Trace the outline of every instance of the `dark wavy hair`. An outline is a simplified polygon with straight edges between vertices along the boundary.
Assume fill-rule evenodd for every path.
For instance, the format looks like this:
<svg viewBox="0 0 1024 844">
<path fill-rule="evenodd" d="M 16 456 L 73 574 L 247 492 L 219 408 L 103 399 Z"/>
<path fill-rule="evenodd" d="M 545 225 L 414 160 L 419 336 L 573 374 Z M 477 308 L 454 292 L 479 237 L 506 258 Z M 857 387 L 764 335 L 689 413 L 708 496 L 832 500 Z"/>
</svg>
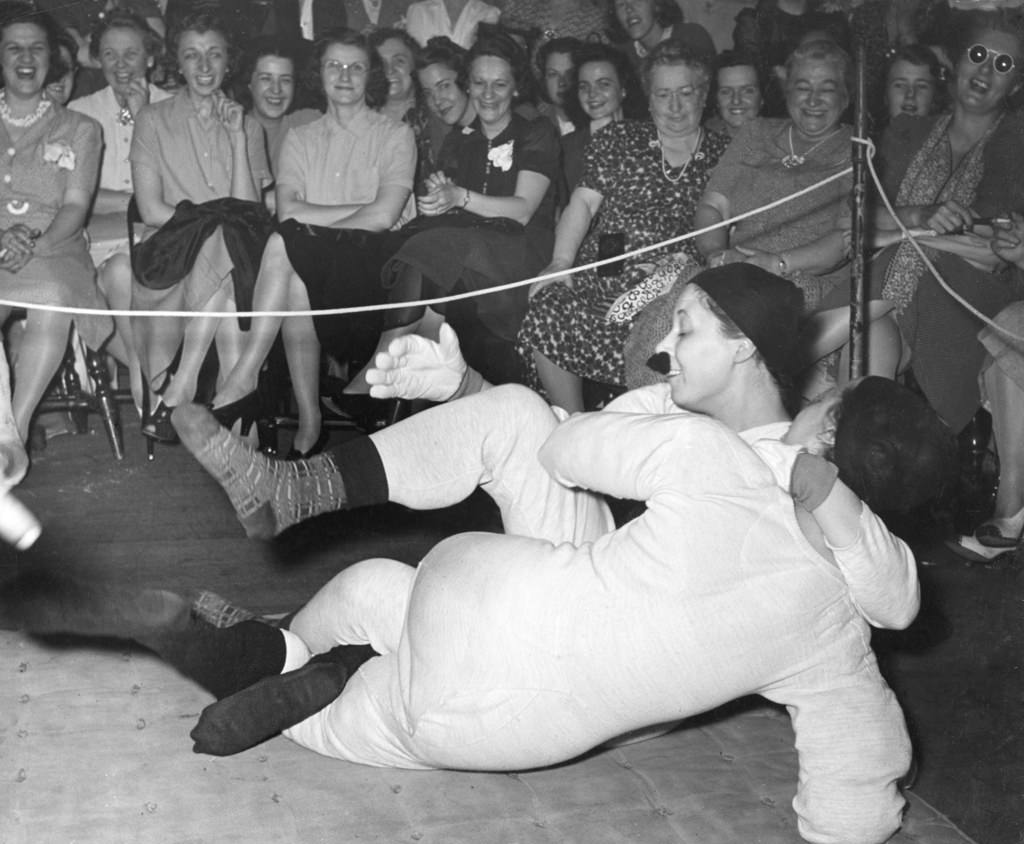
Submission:
<svg viewBox="0 0 1024 844">
<path fill-rule="evenodd" d="M 948 426 L 919 394 L 887 378 L 868 376 L 845 391 L 834 413 L 835 443 L 826 457 L 838 466 L 840 478 L 873 510 L 889 513 L 907 512 L 938 496 L 955 481 L 958 466 L 956 437 Z"/>
<path fill-rule="evenodd" d="M 41 28 L 45 34 L 49 51 L 49 69 L 44 82 L 44 87 L 60 79 L 73 69 L 67 65 L 60 53 L 63 30 L 49 13 L 37 11 L 31 3 L 13 0 L 9 2 L 0 3 L 0 38 L 9 26 L 26 23 L 35 25 Z M 73 59 L 77 50 L 77 46 L 71 50 Z M 0 87 L 4 84 L 0 79 Z"/>
<path fill-rule="evenodd" d="M 342 28 L 328 31 L 315 42 L 304 76 L 307 85 L 322 93 L 323 85 L 320 71 L 324 56 L 329 47 L 336 44 L 356 47 L 362 50 L 367 57 L 369 65 L 365 93 L 366 104 L 372 109 L 379 110 L 387 101 L 389 84 L 386 77 L 382 60 L 376 50 L 370 46 L 368 37 L 350 28 Z"/>
<path fill-rule="evenodd" d="M 423 99 L 418 77 L 415 72 L 417 57 L 421 50 L 419 43 L 404 30 L 392 27 L 387 27 L 373 30 L 367 37 L 368 43 L 375 52 L 388 40 L 397 40 L 403 43 L 410 52 L 412 60 L 410 71 L 414 97 L 417 104 L 421 104 Z"/>
<path fill-rule="evenodd" d="M 240 103 L 247 112 L 253 108 L 252 95 L 249 86 L 253 72 L 261 59 L 265 57 L 275 57 L 291 61 L 295 80 L 295 94 L 288 110 L 293 111 L 301 101 L 308 101 L 309 95 L 302 96 L 303 80 L 301 71 L 303 67 L 302 46 L 288 39 L 284 39 L 274 36 L 261 36 L 250 40 L 242 54 L 238 72 L 235 76 L 232 94 L 233 98 Z"/>
<path fill-rule="evenodd" d="M 655 22 L 664 29 L 684 22 L 684 17 L 681 7 L 673 0 L 650 0 L 653 6 L 654 18 Z M 615 43 L 624 43 L 630 41 L 629 36 L 617 17 L 615 0 L 608 0 L 608 7 L 606 15 L 606 31 L 610 40 Z"/>
<path fill-rule="evenodd" d="M 159 59 L 163 52 L 164 42 L 160 35 L 153 30 L 144 18 L 127 10 L 116 9 L 100 18 L 90 33 L 89 52 L 93 58 L 98 58 L 100 41 L 107 32 L 113 29 L 128 29 L 137 33 L 143 41 L 143 47 L 148 56 Z"/>
<path fill-rule="evenodd" d="M 207 11 L 199 11 L 185 15 L 179 19 L 167 37 L 167 60 L 178 83 L 183 84 L 184 80 L 178 68 L 177 55 L 180 42 L 183 35 L 188 32 L 203 34 L 210 32 L 218 33 L 224 40 L 227 50 L 227 67 L 223 87 L 229 86 L 235 74 L 239 60 L 239 51 L 231 28 L 221 16 Z"/>
<path fill-rule="evenodd" d="M 415 71 L 421 71 L 434 64 L 441 64 L 456 73 L 456 85 L 465 92 L 468 87 L 468 61 L 469 51 L 457 44 L 446 36 L 436 36 L 429 39 L 425 47 L 420 48 L 415 55 Z"/>
<path fill-rule="evenodd" d="M 622 104 L 624 119 L 645 119 L 648 115 L 647 104 L 640 81 L 627 55 L 622 51 L 610 45 L 595 43 L 584 43 L 576 53 L 573 86 L 573 95 L 567 98 L 565 109 L 567 115 L 578 129 L 584 127 L 590 122 L 582 106 L 577 88 L 579 73 L 585 64 L 602 62 L 610 64 L 614 68 L 625 97 Z"/>
<path fill-rule="evenodd" d="M 537 85 L 540 96 L 546 102 L 550 102 L 545 84 L 546 66 L 549 57 L 553 55 L 570 55 L 575 71 L 577 54 L 584 43 L 578 39 L 570 37 L 559 37 L 544 42 L 537 51 L 534 60 Z"/>
<path fill-rule="evenodd" d="M 481 25 L 478 29 L 477 39 L 469 52 L 467 64 L 470 68 L 476 59 L 487 56 L 503 59 L 511 67 L 516 90 L 515 103 L 535 100 L 536 91 L 534 78 L 530 70 L 527 51 L 515 38 L 499 26 L 493 26 L 485 28 Z"/>
</svg>

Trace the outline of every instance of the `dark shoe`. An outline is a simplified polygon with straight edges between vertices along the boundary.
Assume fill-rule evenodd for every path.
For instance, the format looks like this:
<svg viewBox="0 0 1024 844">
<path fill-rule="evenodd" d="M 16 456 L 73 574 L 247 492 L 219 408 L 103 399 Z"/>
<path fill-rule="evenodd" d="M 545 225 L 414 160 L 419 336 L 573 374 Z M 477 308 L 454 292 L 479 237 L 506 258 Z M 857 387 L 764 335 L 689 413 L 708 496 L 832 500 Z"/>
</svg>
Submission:
<svg viewBox="0 0 1024 844">
<path fill-rule="evenodd" d="M 286 454 L 285 459 L 291 461 L 309 458 L 322 452 L 327 445 L 329 438 L 329 432 L 325 427 L 321 427 L 320 433 L 314 444 L 305 452 L 301 452 L 293 447 Z"/>
<path fill-rule="evenodd" d="M 178 444 L 179 439 L 171 423 L 171 414 L 174 408 L 163 403 L 162 399 L 159 399 L 154 410 L 144 413 L 141 431 L 142 435 L 156 442 L 167 444 Z"/>
<path fill-rule="evenodd" d="M 261 411 L 261 403 L 257 391 L 252 391 L 234 402 L 215 408 L 211 408 L 213 415 L 222 426 L 230 430 L 236 421 L 241 421 L 240 432 L 242 436 L 247 436 Z"/>
<path fill-rule="evenodd" d="M 325 708 L 341 694 L 348 680 L 361 664 L 376 654 L 370 646 L 341 645 L 324 654 L 319 655 L 297 670 L 262 679 L 251 686 L 206 707 L 191 734 L 195 752 L 223 756 L 239 753 L 273 737 Z"/>
</svg>

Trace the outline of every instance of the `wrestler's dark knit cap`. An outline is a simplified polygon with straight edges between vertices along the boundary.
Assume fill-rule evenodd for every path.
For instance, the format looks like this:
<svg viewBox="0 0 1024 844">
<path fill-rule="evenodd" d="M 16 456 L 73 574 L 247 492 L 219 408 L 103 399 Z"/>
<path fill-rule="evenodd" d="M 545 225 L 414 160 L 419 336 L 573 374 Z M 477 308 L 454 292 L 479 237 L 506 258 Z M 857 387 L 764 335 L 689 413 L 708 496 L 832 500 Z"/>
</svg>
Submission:
<svg viewBox="0 0 1024 844">
<path fill-rule="evenodd" d="M 754 344 L 771 370 L 789 375 L 794 364 L 794 353 L 803 306 L 803 295 L 800 289 L 790 281 L 751 264 L 735 263 L 703 271 L 692 278 L 692 283 L 702 288 L 719 307 Z"/>
</svg>

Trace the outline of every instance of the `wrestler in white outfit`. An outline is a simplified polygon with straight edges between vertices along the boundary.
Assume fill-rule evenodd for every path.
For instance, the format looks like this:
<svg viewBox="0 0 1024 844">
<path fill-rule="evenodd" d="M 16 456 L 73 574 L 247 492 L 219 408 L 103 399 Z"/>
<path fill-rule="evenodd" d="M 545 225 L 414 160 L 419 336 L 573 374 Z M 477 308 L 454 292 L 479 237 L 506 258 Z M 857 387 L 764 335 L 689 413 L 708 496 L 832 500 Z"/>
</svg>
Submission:
<svg viewBox="0 0 1024 844">
<path fill-rule="evenodd" d="M 900 707 L 878 672 L 865 616 L 878 626 L 904 627 L 915 616 L 919 596 L 913 557 L 865 507 L 860 540 L 827 562 L 802 535 L 788 491 L 781 423 L 744 433 L 761 455 L 719 422 L 675 408 L 664 386 L 631 392 L 602 412 L 559 421 L 543 400 L 522 387 L 498 387 L 422 415 L 413 444 L 401 425 L 372 436 L 387 473 L 391 500 L 414 507 L 437 507 L 460 500 L 478 484 L 498 501 L 508 534 L 462 534 L 440 542 L 415 569 L 391 560 L 367 560 L 339 574 L 297 615 L 290 628 L 314 654 L 340 643 L 369 643 L 383 655 L 366 663 L 333 704 L 286 732 L 287 737 L 319 753 L 365 764 L 411 768 L 524 769 L 563 761 L 634 729 L 690 716 L 752 692 L 788 706 L 793 719 L 801 770 L 795 806 L 802 836 L 813 842 L 881 842 L 898 828 L 904 801 L 895 784 L 909 765 L 910 746 Z M 646 513 L 616 531 L 601 499 L 575 487 L 648 502 Z"/>
</svg>

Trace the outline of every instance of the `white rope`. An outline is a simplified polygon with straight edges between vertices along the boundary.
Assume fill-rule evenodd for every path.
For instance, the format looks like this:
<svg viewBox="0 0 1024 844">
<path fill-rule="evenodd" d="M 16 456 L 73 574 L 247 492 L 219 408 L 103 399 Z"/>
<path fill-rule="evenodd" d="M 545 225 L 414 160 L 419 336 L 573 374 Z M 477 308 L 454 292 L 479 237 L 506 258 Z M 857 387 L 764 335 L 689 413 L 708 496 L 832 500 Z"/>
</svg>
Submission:
<svg viewBox="0 0 1024 844">
<path fill-rule="evenodd" d="M 873 159 L 877 148 L 870 138 L 853 137 L 851 141 L 865 145 L 868 149 L 867 163 L 872 179 L 886 209 L 899 228 L 904 239 L 909 241 L 924 263 L 943 289 L 972 315 L 1004 336 L 1024 345 L 1024 339 L 1003 327 L 981 312 L 951 287 L 935 266 L 918 242 L 918 238 L 900 219 L 883 188 L 875 168 Z"/>
<path fill-rule="evenodd" d="M 853 167 L 848 167 L 816 183 L 763 206 L 701 229 L 620 255 L 587 264 L 481 290 L 427 299 L 331 309 L 312 310 L 260 311 L 217 311 L 123 310 L 35 304 L 0 298 L 0 307 L 8 307 L 41 310 L 76 315 L 187 318 L 199 316 L 221 318 L 255 317 L 334 316 L 442 304 L 510 290 L 536 283 L 594 269 L 607 264 L 622 261 L 688 240 L 759 214 L 765 213 L 823 187 L 851 173 Z"/>
</svg>

